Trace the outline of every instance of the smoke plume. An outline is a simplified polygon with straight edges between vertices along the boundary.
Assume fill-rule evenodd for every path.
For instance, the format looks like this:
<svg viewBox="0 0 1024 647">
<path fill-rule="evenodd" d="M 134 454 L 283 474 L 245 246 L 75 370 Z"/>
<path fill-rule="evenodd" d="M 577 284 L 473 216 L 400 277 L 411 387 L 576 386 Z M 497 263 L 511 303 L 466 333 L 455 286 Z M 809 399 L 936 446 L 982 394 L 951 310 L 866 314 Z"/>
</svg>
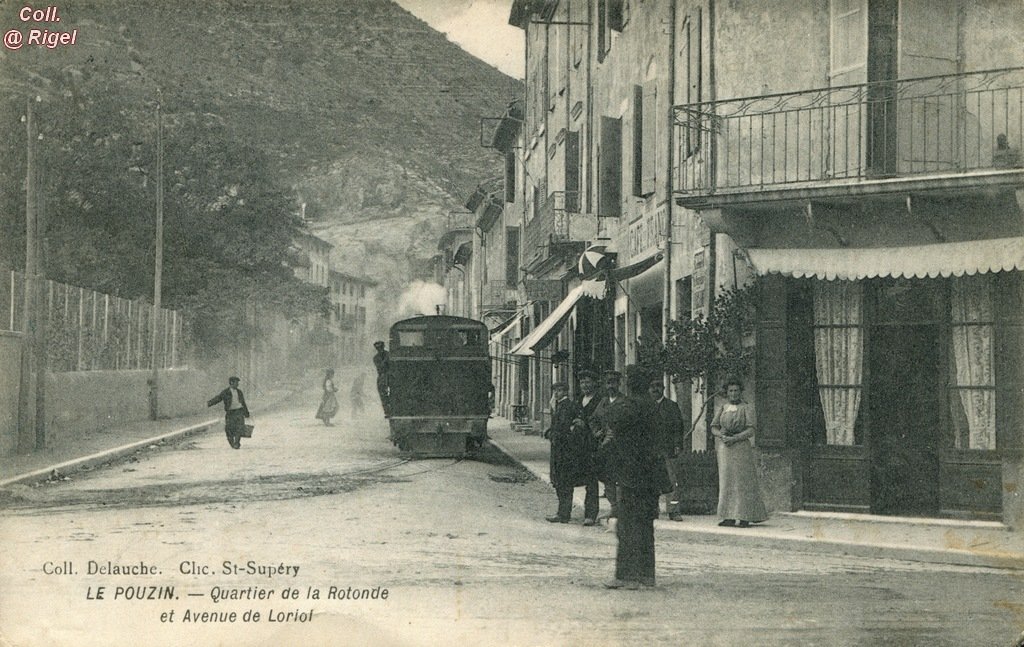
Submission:
<svg viewBox="0 0 1024 647">
<path fill-rule="evenodd" d="M 446 292 L 442 286 L 434 283 L 417 280 L 413 282 L 404 290 L 399 299 L 397 309 L 398 319 L 420 315 L 431 315 L 436 314 L 438 305 L 446 305 Z"/>
</svg>

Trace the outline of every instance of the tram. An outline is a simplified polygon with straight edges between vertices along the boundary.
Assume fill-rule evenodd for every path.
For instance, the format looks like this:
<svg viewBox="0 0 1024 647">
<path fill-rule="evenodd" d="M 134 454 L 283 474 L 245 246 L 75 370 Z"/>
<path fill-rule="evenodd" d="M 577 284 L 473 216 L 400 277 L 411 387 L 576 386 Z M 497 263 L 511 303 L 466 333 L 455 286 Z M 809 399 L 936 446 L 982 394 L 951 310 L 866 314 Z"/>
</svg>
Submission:
<svg viewBox="0 0 1024 647">
<path fill-rule="evenodd" d="M 435 315 L 415 317 L 397 322 L 390 328 L 390 363 L 388 373 L 390 439 L 401 450 L 421 457 L 440 457 L 461 456 L 487 438 L 486 426 L 490 414 L 491 368 L 488 346 L 488 329 L 482 322 L 462 317 Z"/>
</svg>

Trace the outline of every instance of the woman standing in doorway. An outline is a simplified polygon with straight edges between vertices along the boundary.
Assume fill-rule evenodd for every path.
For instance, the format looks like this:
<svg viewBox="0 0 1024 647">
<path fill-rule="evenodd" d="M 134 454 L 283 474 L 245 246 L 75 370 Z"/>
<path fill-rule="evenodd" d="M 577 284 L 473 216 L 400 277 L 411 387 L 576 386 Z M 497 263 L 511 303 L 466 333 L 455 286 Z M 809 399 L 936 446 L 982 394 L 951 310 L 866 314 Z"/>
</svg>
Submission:
<svg viewBox="0 0 1024 647">
<path fill-rule="evenodd" d="M 746 528 L 752 523 L 765 521 L 768 517 L 760 492 L 752 442 L 756 421 L 753 407 L 741 400 L 743 388 L 742 382 L 736 378 L 730 378 L 725 383 L 727 403 L 717 411 L 711 427 L 715 440 L 719 475 L 719 490 L 718 515 L 723 519 L 718 525 Z"/>
<path fill-rule="evenodd" d="M 322 383 L 322 387 L 323 393 L 321 402 L 315 417 L 323 421 L 326 426 L 333 426 L 330 420 L 336 415 L 338 408 L 338 401 L 336 395 L 337 389 L 333 381 L 334 373 L 334 369 L 327 369 L 325 377 Z"/>
</svg>

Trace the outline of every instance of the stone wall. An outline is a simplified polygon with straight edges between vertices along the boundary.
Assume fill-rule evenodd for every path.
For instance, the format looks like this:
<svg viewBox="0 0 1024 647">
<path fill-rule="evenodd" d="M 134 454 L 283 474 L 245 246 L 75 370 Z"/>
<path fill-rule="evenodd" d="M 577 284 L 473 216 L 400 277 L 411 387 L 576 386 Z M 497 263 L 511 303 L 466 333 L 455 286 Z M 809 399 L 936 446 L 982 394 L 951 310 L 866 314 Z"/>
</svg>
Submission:
<svg viewBox="0 0 1024 647">
<path fill-rule="evenodd" d="M 47 423 L 46 444 L 56 448 L 77 434 L 149 419 L 148 384 L 151 371 L 135 371 L 87 371 L 55 373 L 47 375 L 46 396 Z M 172 369 L 160 371 L 160 417 L 175 417 L 199 414 L 207 411 L 206 402 L 224 386 L 197 369 Z M 17 451 L 17 411 L 19 380 L 18 341 L 16 337 L 0 336 L 0 365 L 11 366 L 14 370 L 0 372 L 0 453 L 7 455 Z"/>
</svg>

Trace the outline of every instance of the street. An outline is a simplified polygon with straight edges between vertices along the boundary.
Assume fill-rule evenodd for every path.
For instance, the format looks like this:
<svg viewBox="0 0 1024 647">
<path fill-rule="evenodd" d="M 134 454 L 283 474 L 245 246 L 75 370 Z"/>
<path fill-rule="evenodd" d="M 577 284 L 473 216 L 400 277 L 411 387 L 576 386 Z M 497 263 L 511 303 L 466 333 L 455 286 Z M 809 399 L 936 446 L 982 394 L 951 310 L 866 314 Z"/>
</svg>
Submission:
<svg viewBox="0 0 1024 647">
<path fill-rule="evenodd" d="M 331 428 L 313 420 L 313 402 L 257 418 L 255 435 L 237 451 L 229 447 L 220 428 L 59 482 L 0 491 L 3 588 L 0 592 L 0 645 L 430 645 L 434 644 L 567 645 L 1011 645 L 1024 627 L 1024 582 L 1018 572 L 683 542 L 662 524 L 656 529 L 658 587 L 648 591 L 608 591 L 601 585 L 613 575 L 616 539 L 605 527 L 583 528 L 578 509 L 570 526 L 543 522 L 555 503 L 551 489 L 489 447 L 473 459 L 406 460 L 393 449 L 374 401 L 365 417 L 341 416 Z"/>
</svg>

